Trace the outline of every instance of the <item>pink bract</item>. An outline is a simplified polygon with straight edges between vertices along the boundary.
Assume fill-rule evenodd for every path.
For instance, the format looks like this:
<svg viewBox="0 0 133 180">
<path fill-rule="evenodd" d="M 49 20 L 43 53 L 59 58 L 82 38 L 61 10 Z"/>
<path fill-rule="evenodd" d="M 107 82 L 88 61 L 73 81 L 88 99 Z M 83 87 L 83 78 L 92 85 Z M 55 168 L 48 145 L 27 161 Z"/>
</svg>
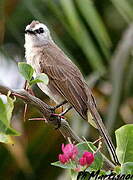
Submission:
<svg viewBox="0 0 133 180">
<path fill-rule="evenodd" d="M 66 154 L 59 154 L 59 161 L 63 164 L 67 163 L 69 160 L 69 158 L 64 155 Z"/>
<path fill-rule="evenodd" d="M 63 152 L 66 156 L 67 157 L 73 160 L 74 160 L 78 153 L 78 150 L 76 146 L 72 144 L 68 144 L 64 146 L 64 144 L 62 144 L 62 150 Z"/>
<path fill-rule="evenodd" d="M 79 160 L 79 162 L 81 166 L 87 165 L 91 165 L 92 164 L 94 160 L 94 156 L 93 153 L 89 152 L 85 151 L 87 152 L 84 152 L 82 156 Z"/>
<path fill-rule="evenodd" d="M 82 157 L 79 159 L 79 163 L 82 167 L 83 166 L 87 164 L 86 159 L 87 158 Z"/>
</svg>

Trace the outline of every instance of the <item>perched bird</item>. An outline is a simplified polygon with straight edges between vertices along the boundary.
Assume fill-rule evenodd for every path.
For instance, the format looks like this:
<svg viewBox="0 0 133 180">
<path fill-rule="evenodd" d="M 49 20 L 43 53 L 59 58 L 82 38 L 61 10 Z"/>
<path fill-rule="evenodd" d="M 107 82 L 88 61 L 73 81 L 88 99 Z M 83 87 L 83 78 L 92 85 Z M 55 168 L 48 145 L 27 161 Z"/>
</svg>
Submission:
<svg viewBox="0 0 133 180">
<path fill-rule="evenodd" d="M 79 113 L 81 117 L 91 123 L 94 127 L 98 129 L 106 144 L 115 163 L 118 164 L 118 160 L 115 152 L 115 148 L 107 131 L 97 110 L 95 100 L 90 89 L 87 85 L 80 71 L 77 67 L 64 53 L 54 42 L 51 37 L 50 32 L 46 25 L 43 24 L 38 21 L 32 21 L 31 24 L 27 25 L 25 31 L 25 55 L 27 62 L 36 70 L 36 74 L 43 73 L 47 74 L 49 81 L 48 86 L 42 83 L 38 83 L 38 85 L 42 91 L 57 103 L 57 107 L 67 103 L 69 107 L 65 110 L 64 115 L 69 109 L 73 108 Z"/>
</svg>

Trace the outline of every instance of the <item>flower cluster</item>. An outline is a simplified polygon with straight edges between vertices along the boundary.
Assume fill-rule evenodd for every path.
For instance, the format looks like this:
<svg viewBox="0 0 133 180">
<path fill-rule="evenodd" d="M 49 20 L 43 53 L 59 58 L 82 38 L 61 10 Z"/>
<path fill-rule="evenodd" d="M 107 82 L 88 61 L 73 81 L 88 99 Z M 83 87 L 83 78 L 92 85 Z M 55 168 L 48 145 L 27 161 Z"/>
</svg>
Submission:
<svg viewBox="0 0 133 180">
<path fill-rule="evenodd" d="M 59 154 L 59 161 L 64 164 L 68 162 L 70 159 L 73 160 L 74 160 L 78 153 L 78 151 L 77 147 L 72 144 L 67 144 L 65 147 L 64 144 L 62 144 L 62 150 L 63 154 Z"/>
<path fill-rule="evenodd" d="M 86 151 L 83 153 L 82 157 L 78 159 L 78 153 L 79 155 L 78 149 L 75 145 L 71 144 L 67 144 L 67 145 L 62 144 L 62 150 L 63 154 L 59 154 L 59 161 L 63 164 L 67 163 L 71 160 L 77 162 L 75 163 L 81 166 L 86 166 L 86 167 L 90 166 L 93 163 L 94 159 L 94 154 L 90 152 Z"/>
</svg>

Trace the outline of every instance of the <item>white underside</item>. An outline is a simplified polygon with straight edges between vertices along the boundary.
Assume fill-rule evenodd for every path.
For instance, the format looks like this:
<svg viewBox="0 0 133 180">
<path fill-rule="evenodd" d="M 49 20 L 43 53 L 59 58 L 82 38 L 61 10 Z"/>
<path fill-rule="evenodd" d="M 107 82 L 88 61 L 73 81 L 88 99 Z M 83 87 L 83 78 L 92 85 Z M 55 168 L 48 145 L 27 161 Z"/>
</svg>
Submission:
<svg viewBox="0 0 133 180">
<path fill-rule="evenodd" d="M 41 55 L 44 54 L 41 52 L 44 50 L 40 47 L 42 46 L 38 47 L 33 46 L 33 42 L 31 41 L 30 36 L 26 35 L 25 38 L 25 44 L 24 46 L 26 51 L 25 52 L 25 56 L 28 64 L 29 64 L 35 69 L 34 78 L 39 74 L 40 74 L 41 71 L 39 62 L 40 62 Z M 52 88 L 52 91 L 50 90 L 48 86 L 43 83 L 38 83 L 39 88 L 48 96 L 58 104 L 64 101 L 64 99 L 57 91 Z"/>
</svg>

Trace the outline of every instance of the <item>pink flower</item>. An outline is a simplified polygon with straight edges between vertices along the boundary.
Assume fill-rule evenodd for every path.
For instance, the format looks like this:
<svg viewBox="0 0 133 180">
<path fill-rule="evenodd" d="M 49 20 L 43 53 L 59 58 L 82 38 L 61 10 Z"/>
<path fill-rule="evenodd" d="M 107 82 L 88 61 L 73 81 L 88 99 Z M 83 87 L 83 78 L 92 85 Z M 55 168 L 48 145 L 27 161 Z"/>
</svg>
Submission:
<svg viewBox="0 0 133 180">
<path fill-rule="evenodd" d="M 68 162 L 70 159 L 73 160 L 74 160 L 78 153 L 78 150 L 76 146 L 72 144 L 68 144 L 64 146 L 64 144 L 62 144 L 62 148 L 63 154 L 59 154 L 59 161 L 64 164 Z"/>
<path fill-rule="evenodd" d="M 88 166 L 92 164 L 94 160 L 94 156 L 93 153 L 89 152 L 85 151 L 87 152 L 84 152 L 82 156 L 79 160 L 79 162 L 81 166 L 88 165 Z"/>
<path fill-rule="evenodd" d="M 83 166 L 87 164 L 86 158 L 82 157 L 79 159 L 79 162 L 82 167 Z"/>
<path fill-rule="evenodd" d="M 72 144 L 68 144 L 64 146 L 64 144 L 62 144 L 62 150 L 63 152 L 66 156 L 67 157 L 70 159 L 74 160 L 78 153 L 78 150 L 76 146 Z"/>
<path fill-rule="evenodd" d="M 67 163 L 69 160 L 68 156 L 67 158 L 65 154 L 59 154 L 59 161 L 63 164 Z"/>
</svg>

